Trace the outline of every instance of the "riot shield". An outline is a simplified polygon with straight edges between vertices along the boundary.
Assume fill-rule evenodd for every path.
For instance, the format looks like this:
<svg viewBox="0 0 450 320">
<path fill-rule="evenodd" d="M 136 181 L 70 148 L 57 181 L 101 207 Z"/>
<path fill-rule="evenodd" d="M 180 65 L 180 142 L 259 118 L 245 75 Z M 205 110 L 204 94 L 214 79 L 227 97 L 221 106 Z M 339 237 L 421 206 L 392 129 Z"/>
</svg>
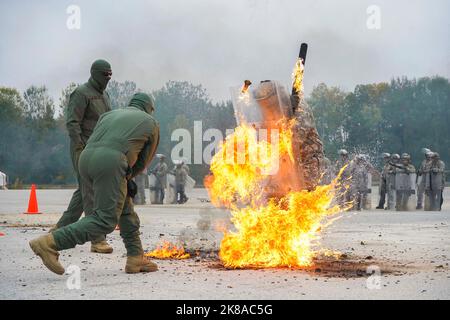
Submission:
<svg viewBox="0 0 450 320">
<path fill-rule="evenodd" d="M 157 187 L 157 177 L 153 173 L 148 176 L 149 186 L 150 193 L 149 191 L 150 197 L 149 195 L 150 203 L 153 204 L 157 204 L 158 201 L 157 196 L 156 185 Z"/>
<path fill-rule="evenodd" d="M 396 211 L 409 211 L 414 209 L 416 200 L 414 196 L 415 194 L 415 188 L 416 174 L 414 173 L 406 174 L 408 173 L 396 173 L 395 176 L 396 203 Z"/>
<path fill-rule="evenodd" d="M 425 174 L 425 211 L 435 211 L 439 210 L 440 206 L 441 195 L 441 191 L 444 185 L 444 177 L 442 172 L 430 172 Z"/>
<path fill-rule="evenodd" d="M 425 186 L 426 190 L 441 190 L 443 186 L 443 173 L 441 172 L 436 173 L 432 172 L 430 172 L 425 174 Z"/>
<path fill-rule="evenodd" d="M 241 86 L 231 87 L 232 100 L 236 118 L 238 125 L 243 123 L 252 124 L 259 128 L 260 127 L 268 128 L 273 127 L 273 123 L 277 122 L 283 118 L 291 118 L 293 113 L 290 100 L 290 96 L 286 89 L 276 81 L 263 81 L 256 86 L 245 89 Z"/>
<path fill-rule="evenodd" d="M 166 193 L 165 197 L 166 203 L 171 204 L 176 204 L 177 202 L 177 197 L 175 179 L 175 175 L 168 173 L 167 176 L 167 186 Z"/>
<path fill-rule="evenodd" d="M 192 190 L 194 187 L 196 182 L 192 177 L 188 176 L 187 177 L 186 179 L 185 192 L 193 191 Z"/>
<path fill-rule="evenodd" d="M 371 210 L 372 199 L 372 177 L 371 173 L 367 172 L 367 176 L 365 182 L 365 190 L 362 195 L 362 208 L 365 210 Z"/>
<path fill-rule="evenodd" d="M 386 184 L 387 190 L 387 209 L 390 210 L 394 210 L 396 205 L 396 199 L 395 180 L 395 174 L 387 174 Z"/>
</svg>

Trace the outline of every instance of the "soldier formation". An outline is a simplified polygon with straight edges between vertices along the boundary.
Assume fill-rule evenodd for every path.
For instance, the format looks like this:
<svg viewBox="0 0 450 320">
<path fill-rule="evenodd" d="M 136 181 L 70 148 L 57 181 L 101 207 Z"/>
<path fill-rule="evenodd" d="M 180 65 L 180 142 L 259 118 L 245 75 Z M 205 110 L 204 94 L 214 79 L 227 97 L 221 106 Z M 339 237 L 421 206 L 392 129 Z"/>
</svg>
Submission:
<svg viewBox="0 0 450 320">
<path fill-rule="evenodd" d="M 412 210 L 415 206 L 416 210 L 435 211 L 440 211 L 443 203 L 443 192 L 445 185 L 445 164 L 440 158 L 438 153 L 425 148 L 423 150 L 425 157 L 417 171 L 411 161 L 409 153 L 397 154 L 382 153 L 383 167 L 380 174 L 371 164 L 367 155 L 358 154 L 351 160 L 347 151 L 343 149 L 339 151 L 339 158 L 335 165 L 335 175 L 338 179 L 337 190 L 337 202 L 343 207 L 355 210 L 371 209 L 370 197 L 372 181 L 372 175 L 380 176 L 379 199 L 377 209 L 404 211 Z M 417 204 L 414 201 L 417 194 Z"/>
<path fill-rule="evenodd" d="M 158 154 L 156 157 L 160 159 L 153 169 L 149 170 L 150 184 L 149 182 L 150 194 L 150 202 L 153 204 L 183 204 L 187 202 L 188 198 L 186 195 L 186 187 L 189 181 L 194 181 L 189 176 L 190 171 L 188 166 L 185 162 L 185 160 L 173 160 L 174 166 L 172 170 L 170 170 L 166 162 L 166 157 L 162 154 Z"/>
<path fill-rule="evenodd" d="M 438 153 L 424 148 L 423 151 L 425 155 L 425 159 L 423 160 L 419 169 L 417 172 L 418 198 L 416 209 L 422 209 L 422 207 L 426 210 L 437 211 L 441 210 L 443 202 L 443 192 L 445 185 L 445 165 Z M 424 193 L 425 195 L 425 204 L 422 203 Z"/>
<path fill-rule="evenodd" d="M 137 192 L 133 200 L 134 205 L 143 205 L 147 204 L 146 200 L 145 191 L 148 187 L 150 191 L 150 204 L 185 204 L 189 199 L 186 194 L 186 186 L 189 181 L 193 182 L 192 178 L 189 177 L 190 169 L 184 160 L 173 160 L 174 166 L 170 171 L 164 154 L 157 154 L 156 157 L 158 161 L 154 168 L 145 171 L 134 178 L 137 188 Z"/>
</svg>

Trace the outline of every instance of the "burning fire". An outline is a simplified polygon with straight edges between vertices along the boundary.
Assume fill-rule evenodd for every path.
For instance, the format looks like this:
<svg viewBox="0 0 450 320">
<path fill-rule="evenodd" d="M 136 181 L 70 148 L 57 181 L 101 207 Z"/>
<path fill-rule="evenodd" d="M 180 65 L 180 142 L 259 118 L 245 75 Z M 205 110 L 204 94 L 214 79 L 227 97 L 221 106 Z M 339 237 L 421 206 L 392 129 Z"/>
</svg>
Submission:
<svg viewBox="0 0 450 320">
<path fill-rule="evenodd" d="M 293 87 L 295 91 L 296 92 L 301 93 L 299 92 L 303 92 L 303 80 L 304 66 L 303 62 L 301 58 L 298 58 L 293 71 L 292 75 L 293 83 Z"/>
<path fill-rule="evenodd" d="M 178 246 L 167 241 L 163 241 L 162 243 L 158 245 L 156 249 L 152 251 L 145 254 L 145 256 L 158 259 L 185 259 L 190 258 L 190 257 L 189 253 L 186 253 L 182 245 Z"/>
<path fill-rule="evenodd" d="M 301 267 L 310 266 L 316 253 L 313 248 L 318 246 L 319 232 L 334 221 L 337 217 L 331 217 L 342 209 L 332 204 L 336 179 L 332 184 L 318 187 L 311 192 L 303 190 L 291 190 L 280 196 L 271 196 L 269 189 L 271 168 L 284 157 L 292 158 L 292 136 L 291 123 L 280 125 L 278 141 L 257 140 L 256 130 L 250 125 L 243 123 L 220 144 L 220 150 L 213 158 L 211 164 L 211 174 L 205 181 L 213 204 L 217 206 L 227 206 L 231 211 L 235 232 L 225 231 L 219 254 L 224 266 L 228 268 L 275 267 Z M 246 148 L 238 148 L 238 144 L 243 144 Z M 235 161 L 243 158 L 244 162 Z"/>
</svg>

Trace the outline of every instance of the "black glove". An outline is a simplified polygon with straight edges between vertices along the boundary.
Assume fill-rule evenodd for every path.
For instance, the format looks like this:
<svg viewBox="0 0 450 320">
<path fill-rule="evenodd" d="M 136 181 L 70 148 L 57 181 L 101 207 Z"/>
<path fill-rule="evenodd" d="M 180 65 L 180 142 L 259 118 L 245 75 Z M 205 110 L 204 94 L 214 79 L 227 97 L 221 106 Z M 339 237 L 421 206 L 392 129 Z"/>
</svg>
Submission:
<svg viewBox="0 0 450 320">
<path fill-rule="evenodd" d="M 137 184 L 132 180 L 127 180 L 127 195 L 133 198 L 136 196 L 138 189 Z"/>
</svg>

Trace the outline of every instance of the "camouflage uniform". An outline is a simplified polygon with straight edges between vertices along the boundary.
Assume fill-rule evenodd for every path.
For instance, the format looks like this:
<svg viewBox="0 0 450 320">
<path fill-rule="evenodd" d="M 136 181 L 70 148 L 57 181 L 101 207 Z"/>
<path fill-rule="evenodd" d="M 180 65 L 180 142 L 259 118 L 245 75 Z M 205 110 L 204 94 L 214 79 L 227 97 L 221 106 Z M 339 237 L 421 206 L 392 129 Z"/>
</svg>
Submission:
<svg viewBox="0 0 450 320">
<path fill-rule="evenodd" d="M 414 191 L 413 181 L 410 176 L 415 174 L 416 171 L 414 166 L 410 162 L 410 158 L 409 154 L 403 153 L 401 159 L 401 163 L 396 165 L 395 167 L 396 183 L 395 181 L 396 193 L 396 211 L 408 211 L 408 203 L 411 196 Z"/>
<path fill-rule="evenodd" d="M 387 169 L 387 182 L 386 187 L 387 185 L 388 202 L 387 207 L 384 209 L 389 210 L 394 210 L 396 201 L 395 198 L 396 194 L 395 193 L 395 171 L 396 173 L 395 166 L 399 164 L 400 156 L 397 154 L 392 154 L 391 157 L 388 168 Z"/>
<path fill-rule="evenodd" d="M 133 199 L 133 203 L 137 205 L 142 205 L 146 204 L 145 189 L 145 188 L 148 183 L 147 181 L 148 179 L 146 172 L 145 172 L 138 174 L 134 179 L 134 180 L 137 186 L 137 193 L 135 197 Z"/>
<path fill-rule="evenodd" d="M 315 125 L 315 120 L 312 111 L 301 93 L 291 95 L 291 102 L 293 107 L 293 111 L 296 122 L 294 128 L 294 146 L 297 150 L 294 154 L 298 155 L 297 163 L 301 166 L 301 170 L 303 173 L 304 185 L 306 190 L 313 190 L 320 180 L 321 174 L 321 167 L 324 160 L 324 156 L 323 145 Z"/>
<path fill-rule="evenodd" d="M 182 163 L 176 165 L 172 173 L 173 174 L 175 175 L 175 183 L 177 196 L 176 196 L 178 204 L 182 204 L 186 202 L 187 202 L 188 199 L 185 193 L 185 191 L 186 181 L 188 176 L 188 172 L 186 168 L 186 165 Z"/>
<path fill-rule="evenodd" d="M 371 194 L 371 183 L 372 181 L 371 177 L 372 173 L 376 171 L 373 167 L 369 162 L 368 157 L 364 155 L 357 155 L 350 165 L 349 164 L 351 175 L 351 193 L 353 204 L 353 209 L 360 210 L 362 209 L 369 210 L 371 209 L 370 192 Z"/>
<path fill-rule="evenodd" d="M 432 160 L 429 166 L 426 171 L 425 176 L 425 193 L 429 201 L 429 208 L 425 208 L 426 210 L 428 209 L 432 211 L 440 211 L 442 203 L 441 204 L 442 198 L 443 190 L 445 186 L 445 166 L 444 162 L 439 159 L 439 155 L 437 153 L 433 153 Z"/>
<path fill-rule="evenodd" d="M 432 152 L 428 149 L 425 148 L 422 150 L 425 155 L 425 159 L 422 162 L 418 170 L 417 171 L 416 181 L 417 185 L 417 204 L 416 209 L 423 209 L 423 202 L 425 190 L 425 174 L 428 166 L 430 165 L 431 161 Z"/>
<path fill-rule="evenodd" d="M 339 173 L 344 166 L 347 166 L 343 170 L 337 182 L 336 191 L 336 198 L 338 203 L 341 207 L 345 205 L 345 203 L 349 203 L 351 200 L 351 194 L 349 190 L 350 185 L 351 169 L 352 164 L 348 156 L 348 152 L 344 149 L 338 150 L 340 157 L 336 162 L 334 167 L 335 171 L 335 176 L 338 177 Z"/>
<path fill-rule="evenodd" d="M 386 201 L 387 185 L 387 179 L 388 171 L 389 167 L 390 155 L 389 153 L 384 153 L 383 155 L 384 163 L 383 168 L 381 174 L 379 191 L 380 197 L 378 206 L 375 208 L 380 209 L 384 209 L 385 201 Z"/>
<path fill-rule="evenodd" d="M 168 166 L 164 161 L 165 157 L 160 157 L 160 161 L 158 163 L 154 168 L 151 173 L 154 174 L 156 178 L 156 183 L 154 187 L 156 194 L 156 203 L 161 204 L 163 204 L 165 196 L 165 190 L 167 186 L 167 180 Z"/>
</svg>

